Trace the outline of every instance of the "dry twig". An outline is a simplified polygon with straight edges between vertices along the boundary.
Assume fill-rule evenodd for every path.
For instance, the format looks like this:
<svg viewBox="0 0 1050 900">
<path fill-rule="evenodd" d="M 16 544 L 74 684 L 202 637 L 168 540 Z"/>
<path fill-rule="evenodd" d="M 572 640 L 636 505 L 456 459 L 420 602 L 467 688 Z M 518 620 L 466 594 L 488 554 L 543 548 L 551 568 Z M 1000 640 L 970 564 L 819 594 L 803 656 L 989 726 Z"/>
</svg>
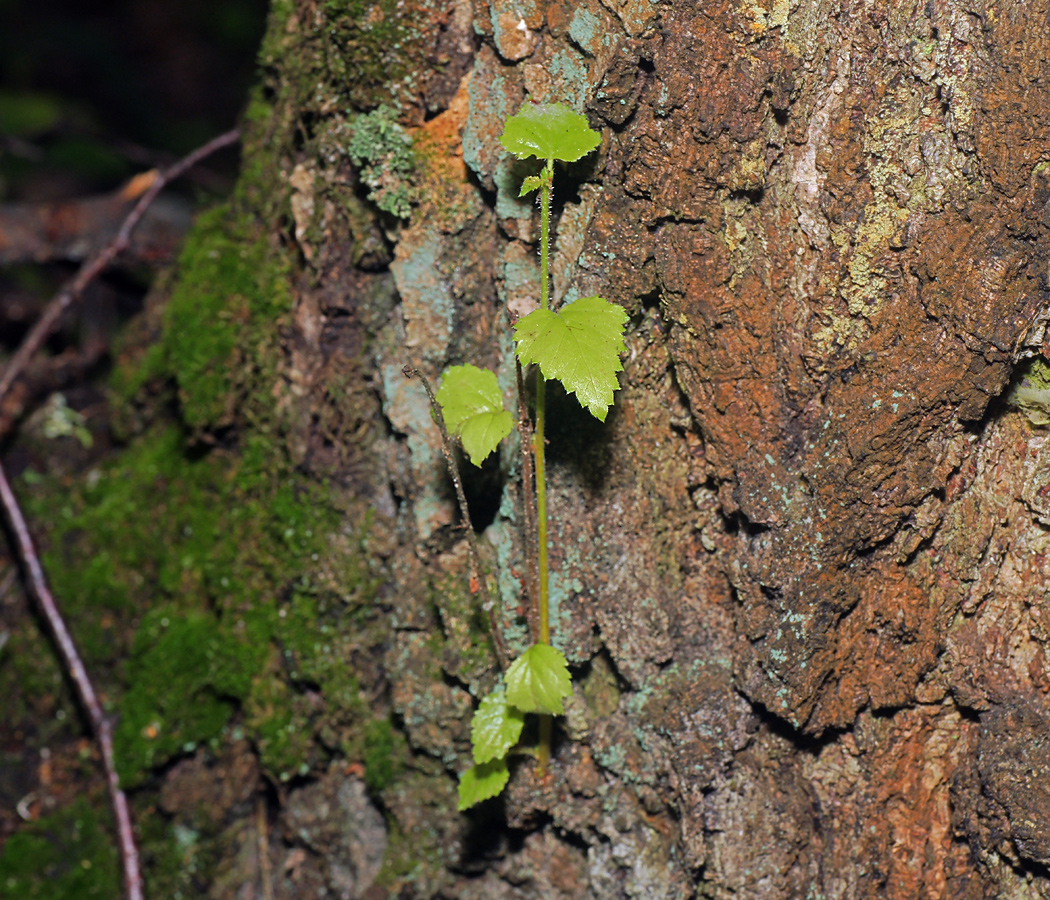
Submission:
<svg viewBox="0 0 1050 900">
<path fill-rule="evenodd" d="M 482 608 L 489 614 L 491 630 L 500 667 L 505 670 L 508 663 L 507 649 L 500 629 L 496 605 L 489 595 L 486 581 L 480 567 L 480 555 L 465 496 L 455 459 L 453 447 L 440 405 L 428 380 L 422 372 L 410 365 L 404 365 L 402 372 L 408 378 L 416 377 L 421 381 L 429 399 L 433 417 L 441 435 L 443 455 L 455 489 L 467 540 L 472 592 L 476 590 L 481 592 Z"/>
<path fill-rule="evenodd" d="M 149 188 L 145 190 L 113 239 L 102 251 L 85 262 L 74 277 L 64 286 L 50 303 L 9 362 L 0 380 L 0 399 L 7 394 L 12 384 L 52 332 L 61 316 L 80 296 L 88 284 L 110 265 L 128 245 L 132 231 L 163 188 L 201 160 L 240 139 L 240 129 L 235 129 L 221 135 L 194 151 L 166 170 L 154 173 Z"/>
<path fill-rule="evenodd" d="M 51 592 L 24 517 L 3 468 L 0 464 L 0 502 L 7 516 L 29 584 L 52 633 L 62 659 L 98 740 L 117 826 L 126 900 L 142 900 L 143 892 L 139 860 L 127 798 L 120 787 L 113 756 L 112 728 Z M 240 130 L 232 130 L 203 145 L 163 172 L 152 173 L 150 186 L 145 190 L 109 245 L 82 265 L 76 276 L 64 286 L 50 303 L 9 362 L 0 381 L 0 401 L 5 396 L 52 331 L 62 315 L 77 300 L 84 290 L 128 245 L 131 233 L 150 205 L 165 186 L 205 157 L 240 140 Z"/>
</svg>

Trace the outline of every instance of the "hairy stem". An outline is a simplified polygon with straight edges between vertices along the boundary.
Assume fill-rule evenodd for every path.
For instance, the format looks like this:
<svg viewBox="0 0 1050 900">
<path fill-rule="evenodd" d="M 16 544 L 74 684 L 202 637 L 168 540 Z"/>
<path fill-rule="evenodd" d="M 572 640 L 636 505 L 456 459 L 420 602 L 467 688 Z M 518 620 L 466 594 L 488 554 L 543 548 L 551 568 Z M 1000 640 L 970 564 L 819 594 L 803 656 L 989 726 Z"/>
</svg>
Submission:
<svg viewBox="0 0 1050 900">
<path fill-rule="evenodd" d="M 548 554 L 545 476 L 545 380 L 541 370 L 537 373 L 536 394 L 536 420 L 534 438 L 535 476 L 536 480 L 539 588 L 539 643 L 549 643 L 549 599 Z M 541 309 L 549 310 L 549 234 L 553 171 L 553 159 L 548 159 L 540 193 L 541 218 Z"/>
</svg>

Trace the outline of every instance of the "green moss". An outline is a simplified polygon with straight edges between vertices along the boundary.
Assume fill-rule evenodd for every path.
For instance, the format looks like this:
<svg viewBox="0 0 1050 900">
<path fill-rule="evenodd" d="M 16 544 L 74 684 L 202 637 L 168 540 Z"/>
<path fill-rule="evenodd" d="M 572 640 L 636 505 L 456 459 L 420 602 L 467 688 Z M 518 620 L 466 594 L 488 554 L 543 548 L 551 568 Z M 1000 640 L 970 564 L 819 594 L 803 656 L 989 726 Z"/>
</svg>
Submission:
<svg viewBox="0 0 1050 900">
<path fill-rule="evenodd" d="M 261 673 L 248 703 L 246 724 L 254 736 L 261 764 L 278 779 L 284 782 L 297 775 L 305 775 L 310 769 L 313 734 L 308 711 L 301 708 L 300 696 L 271 668 Z"/>
<path fill-rule="evenodd" d="M 346 756 L 358 756 L 355 741 L 369 714 L 367 701 L 362 697 L 359 682 L 348 662 L 361 636 L 353 607 L 347 607 L 346 598 L 300 585 L 280 607 L 274 620 L 273 642 L 281 651 L 272 658 L 268 676 L 257 679 L 245 703 L 250 730 L 257 735 L 261 759 L 265 767 L 282 781 L 308 770 L 317 754 L 315 743 L 339 749 Z M 278 670 L 287 674 L 287 682 L 279 678 Z M 368 591 L 367 579 L 358 583 Z"/>
<path fill-rule="evenodd" d="M 417 68 L 420 5 L 393 1 L 328 3 L 325 14 L 300 23 L 294 3 L 276 0 L 261 55 L 264 76 L 245 113 L 242 176 L 230 202 L 199 217 L 185 245 L 154 345 L 128 354 L 112 380 L 116 405 L 136 408 L 126 447 L 77 482 L 29 473 L 20 488 L 28 513 L 47 542 L 44 564 L 92 674 L 118 722 L 118 767 L 128 785 L 147 785 L 158 768 L 192 749 L 243 734 L 253 742 L 266 771 L 285 778 L 337 754 L 364 761 L 372 790 L 392 790 L 408 749 L 386 718 L 375 719 L 353 669 L 353 660 L 368 644 L 374 588 L 361 544 L 368 529 L 359 512 L 335 503 L 329 490 L 290 463 L 274 391 L 282 364 L 281 329 L 292 313 L 291 258 L 279 240 L 291 216 L 282 164 L 319 107 L 361 111 L 351 146 L 377 205 L 399 216 L 409 199 L 414 154 L 396 120 L 398 80 Z M 208 890 L 211 837 L 178 830 L 145 811 L 149 791 L 141 791 L 144 809 L 139 817 L 150 896 L 199 896 Z M 22 685 L 25 667 L 0 666 L 0 691 L 12 671 L 18 687 L 54 694 L 59 667 L 51 660 Z M 7 869 L 17 896 L 61 896 L 35 891 L 25 869 Z M 31 853 L 35 870 L 65 876 Z M 96 826 L 91 833 L 110 846 L 109 832 Z M 4 865 L 20 861 L 5 850 Z M 95 896 L 80 887 L 69 896 Z"/>
<path fill-rule="evenodd" d="M 267 402 L 255 397 L 273 381 L 277 320 L 291 313 L 287 260 L 271 252 L 264 232 L 247 220 L 237 216 L 228 204 L 200 215 L 187 240 L 179 261 L 179 277 L 165 309 L 163 338 L 147 352 L 142 364 L 132 371 L 122 370 L 113 381 L 121 397 L 132 397 L 147 381 L 167 377 L 176 383 L 183 420 L 193 429 L 202 430 L 230 424 L 235 415 L 260 414 L 272 407 L 272 396 Z"/>
<path fill-rule="evenodd" d="M 378 794 L 393 782 L 401 766 L 405 749 L 403 737 L 395 731 L 389 718 L 377 718 L 370 722 L 364 734 L 364 743 L 363 758 L 365 769 L 364 777 L 367 786 L 373 794 Z"/>
<path fill-rule="evenodd" d="M 231 713 L 231 705 L 214 694 L 210 680 L 210 659 L 222 650 L 218 645 L 218 631 L 212 617 L 196 614 L 179 618 L 173 609 L 169 615 L 150 614 L 139 631 L 137 643 L 143 645 L 129 668 L 130 688 L 121 701 L 121 719 L 115 734 L 115 751 L 123 784 L 133 786 L 156 764 L 193 749 L 198 743 L 218 738 Z M 152 633 L 159 627 L 161 633 L 155 640 Z"/>
<path fill-rule="evenodd" d="M 355 634 L 353 608 L 368 606 L 371 588 L 358 538 L 333 544 L 343 516 L 319 486 L 292 470 L 263 434 L 245 436 L 241 457 L 215 452 L 195 459 L 178 428 L 165 425 L 143 435 L 116 460 L 99 468 L 84 486 L 36 485 L 27 497 L 30 511 L 53 538 L 44 560 L 90 669 L 105 675 L 110 660 L 126 645 L 129 611 L 148 608 L 131 637 L 116 743 L 121 776 L 130 784 L 143 783 L 152 769 L 199 744 L 218 739 L 234 713 L 243 708 L 267 766 L 277 775 L 295 770 L 310 757 L 303 747 L 314 737 L 313 721 L 322 712 L 351 721 L 361 717 L 362 700 L 346 661 Z M 323 706 L 305 702 L 302 684 L 320 690 Z M 290 659 L 274 664 L 278 644 Z M 286 596 L 279 615 L 274 600 Z"/>
<path fill-rule="evenodd" d="M 81 798 L 68 807 L 27 825 L 9 838 L 0 853 L 0 895 L 23 900 L 80 900 L 84 898 L 113 898 L 121 895 L 120 869 L 110 822 L 101 818 L 88 800 Z"/>
<path fill-rule="evenodd" d="M 418 25 L 413 16 L 419 12 L 401 0 L 326 0 L 322 5 L 328 37 L 325 47 L 325 59 L 328 76 L 340 84 L 352 108 L 359 109 L 372 109 L 380 97 L 389 102 L 395 98 L 394 85 L 411 73 L 411 62 L 415 57 L 413 44 L 418 32 Z"/>
</svg>

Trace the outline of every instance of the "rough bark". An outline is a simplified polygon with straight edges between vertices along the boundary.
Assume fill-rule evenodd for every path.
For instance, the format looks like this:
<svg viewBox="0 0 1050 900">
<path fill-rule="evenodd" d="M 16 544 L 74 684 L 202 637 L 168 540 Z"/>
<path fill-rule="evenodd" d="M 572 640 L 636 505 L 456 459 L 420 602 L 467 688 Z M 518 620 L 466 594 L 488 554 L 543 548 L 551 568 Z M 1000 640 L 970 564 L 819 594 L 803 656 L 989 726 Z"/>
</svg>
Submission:
<svg viewBox="0 0 1050 900">
<path fill-rule="evenodd" d="M 271 766 L 258 693 L 247 692 L 243 742 L 228 737 L 167 770 L 161 808 L 174 824 L 192 819 L 202 784 L 264 771 L 276 786 L 269 849 L 275 896 L 515 898 L 961 898 L 1050 896 L 1050 734 L 1044 598 L 1049 555 L 1046 433 L 999 400 L 1021 358 L 1038 350 L 1047 308 L 1050 24 L 1027 3 L 773 1 L 395 2 L 320 4 L 303 1 L 274 9 L 237 207 L 268 227 L 271 253 L 286 254 L 290 312 L 271 333 L 273 421 L 237 408 L 242 381 L 206 416 L 182 415 L 200 441 L 244 447 L 254 428 L 279 434 L 296 471 L 327 482 L 349 520 L 332 527 L 315 576 L 336 593 L 348 554 L 368 571 L 368 608 L 323 622 L 359 693 L 348 701 L 309 654 L 259 668 L 305 737 L 296 777 Z M 469 713 L 497 674 L 485 623 L 466 586 L 466 551 L 424 392 L 400 373 L 408 362 L 435 379 L 447 364 L 469 361 L 496 369 L 513 399 L 508 317 L 535 293 L 537 212 L 515 196 L 523 169 L 498 148 L 499 131 L 525 97 L 569 102 L 603 131 L 599 154 L 561 171 L 556 182 L 554 297 L 602 294 L 630 311 L 622 389 L 605 426 L 590 422 L 570 398 L 551 398 L 552 633 L 573 666 L 577 691 L 558 727 L 550 778 L 519 764 L 504 799 L 465 816 L 455 812 L 455 774 L 469 766 Z M 506 640 L 520 651 L 527 640 L 516 455 L 504 450 L 498 465 L 469 475 Z M 209 897 L 248 896 L 260 873 L 245 796 L 224 788 Z M 304 597 L 273 583 L 291 617 Z M 400 167 L 401 135 L 411 138 L 417 155 Z"/>
</svg>

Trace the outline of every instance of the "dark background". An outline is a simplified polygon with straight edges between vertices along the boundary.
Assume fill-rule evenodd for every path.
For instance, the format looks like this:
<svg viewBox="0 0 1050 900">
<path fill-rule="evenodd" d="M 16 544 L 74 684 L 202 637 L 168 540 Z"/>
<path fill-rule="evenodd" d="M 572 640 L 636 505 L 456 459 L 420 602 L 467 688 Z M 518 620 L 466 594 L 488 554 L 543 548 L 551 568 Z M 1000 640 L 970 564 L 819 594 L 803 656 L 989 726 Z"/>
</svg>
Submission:
<svg viewBox="0 0 1050 900">
<path fill-rule="evenodd" d="M 255 54 L 263 31 L 268 3 L 263 0 L 116 0 L 109 2 L 74 0 L 0 0 L 0 201 L 63 199 L 75 194 L 109 189 L 139 170 L 169 161 L 234 125 L 253 77 Z M 229 159 L 210 164 L 212 169 L 232 166 Z"/>
<path fill-rule="evenodd" d="M 269 6 L 266 0 L 115 0 L 0 0 L 0 229 L 31 220 L 40 209 L 84 210 L 95 198 L 112 198 L 137 173 L 169 164 L 210 139 L 236 126 L 254 77 L 255 59 Z M 173 263 L 177 239 L 168 254 L 145 260 L 124 258 L 93 283 L 28 377 L 0 406 L 0 441 L 10 473 L 17 478 L 33 455 L 13 439 L 56 390 L 82 415 L 95 440 L 90 451 L 73 441 L 45 443 L 58 456 L 36 461 L 47 471 L 75 468 L 90 453 L 103 453 L 107 430 L 94 413 L 101 409 L 114 334 L 138 309 L 155 278 Z M 101 772 L 92 760 L 89 728 L 57 712 L 72 699 L 67 683 L 44 695 L 0 696 L 0 849 L 25 823 L 26 808 L 32 818 L 49 812 L 32 788 L 46 782 L 52 803 L 62 807 L 101 787 Z M 0 263 L 0 369 L 59 287 L 74 274 L 82 259 L 42 245 L 39 256 Z M 182 229 L 195 210 L 229 192 L 236 176 L 240 152 L 235 148 L 215 155 L 169 188 L 157 207 L 174 205 Z M 25 628 L 28 616 L 42 635 L 48 631 L 18 586 L 17 566 L 0 537 L 0 668 L 9 662 L 12 646 L 2 647 L 8 632 Z M 108 238 L 89 234 L 96 221 L 84 219 L 85 238 Z M 114 211 L 122 218 L 127 208 L 117 203 Z"/>
</svg>

